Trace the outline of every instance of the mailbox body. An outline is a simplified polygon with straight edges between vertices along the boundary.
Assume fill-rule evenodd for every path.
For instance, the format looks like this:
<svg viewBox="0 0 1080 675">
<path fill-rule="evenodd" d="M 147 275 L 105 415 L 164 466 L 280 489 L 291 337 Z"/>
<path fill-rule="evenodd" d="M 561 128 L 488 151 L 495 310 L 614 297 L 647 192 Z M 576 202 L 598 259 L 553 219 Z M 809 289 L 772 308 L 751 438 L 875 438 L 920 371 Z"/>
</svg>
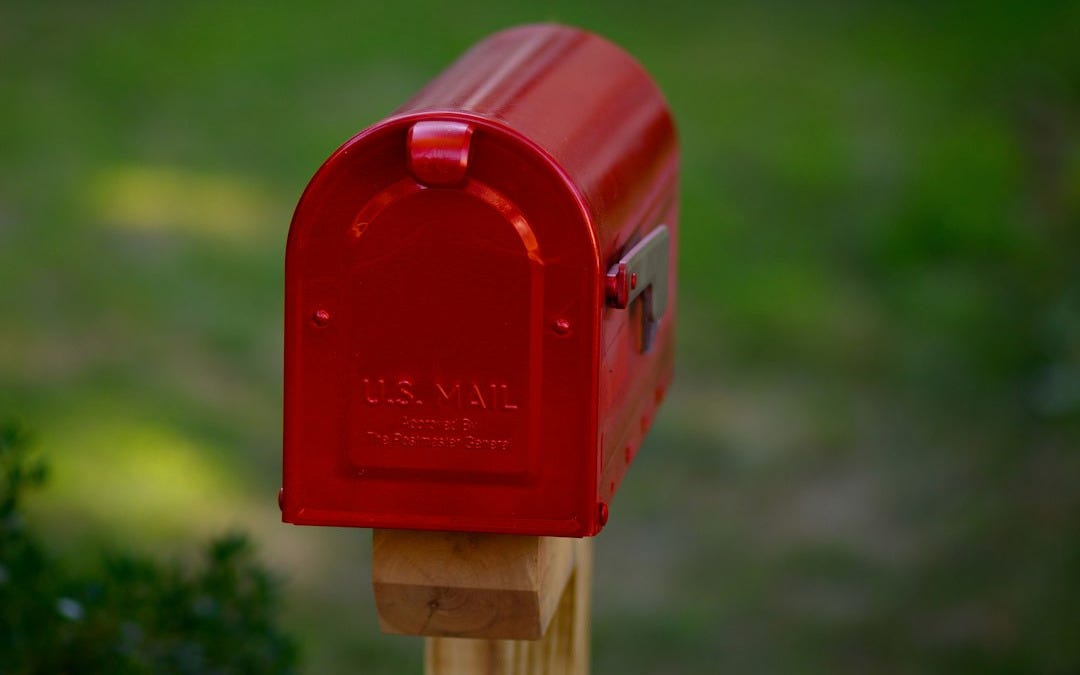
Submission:
<svg viewBox="0 0 1080 675">
<path fill-rule="evenodd" d="M 594 535 L 605 525 L 608 505 L 647 430 L 672 376 L 677 222 L 677 146 L 672 119 L 659 90 L 629 55 L 593 34 L 561 26 L 539 25 L 505 30 L 479 43 L 393 115 L 347 141 L 317 172 L 297 205 L 286 252 L 283 520 L 291 523 L 573 536 Z M 666 311 L 647 327 L 642 300 L 622 309 L 610 306 L 608 268 L 663 224 L 669 235 L 665 270 Z"/>
</svg>

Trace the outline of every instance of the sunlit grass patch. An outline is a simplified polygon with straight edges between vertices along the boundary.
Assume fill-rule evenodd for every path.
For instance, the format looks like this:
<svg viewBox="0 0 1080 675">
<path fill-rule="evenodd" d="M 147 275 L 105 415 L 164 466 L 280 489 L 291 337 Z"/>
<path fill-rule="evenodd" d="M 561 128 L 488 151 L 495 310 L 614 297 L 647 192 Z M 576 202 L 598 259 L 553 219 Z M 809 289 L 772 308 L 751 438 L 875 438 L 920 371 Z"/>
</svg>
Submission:
<svg viewBox="0 0 1080 675">
<path fill-rule="evenodd" d="M 51 468 L 51 488 L 30 507 L 33 517 L 43 519 L 61 545 L 80 546 L 87 535 L 128 541 L 138 549 L 177 548 L 170 543 L 253 523 L 265 516 L 256 510 L 241 477 L 229 471 L 227 462 L 217 460 L 225 450 L 192 438 L 165 423 L 150 419 L 124 416 L 122 411 L 91 405 L 51 424 L 42 438 L 42 448 Z"/>
<path fill-rule="evenodd" d="M 126 165 L 103 169 L 90 181 L 86 197 L 93 214 L 109 226 L 123 230 L 175 232 L 231 241 L 242 241 L 258 235 L 261 225 L 271 218 L 269 195 L 257 185 L 240 177 L 161 166 Z"/>
</svg>

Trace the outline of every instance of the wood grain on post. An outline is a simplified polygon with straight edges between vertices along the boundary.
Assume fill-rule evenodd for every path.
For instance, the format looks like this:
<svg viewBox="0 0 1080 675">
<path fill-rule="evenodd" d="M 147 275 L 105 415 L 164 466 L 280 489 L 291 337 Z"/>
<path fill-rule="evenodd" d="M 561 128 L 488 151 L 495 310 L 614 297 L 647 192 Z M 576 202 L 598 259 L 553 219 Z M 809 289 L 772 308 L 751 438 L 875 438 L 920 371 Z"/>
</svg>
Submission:
<svg viewBox="0 0 1080 675">
<path fill-rule="evenodd" d="M 562 595 L 556 612 L 543 638 L 536 641 L 508 640 L 486 640 L 443 638 L 428 638 L 425 656 L 425 675 L 589 675 L 589 619 L 591 580 L 591 539 L 574 540 L 575 568 Z"/>
<path fill-rule="evenodd" d="M 390 530 L 375 530 L 373 542 L 373 582 L 380 626 L 384 632 L 428 636 L 425 662 L 427 675 L 469 675 L 477 673 L 528 675 L 586 675 L 588 671 L 589 597 L 591 582 L 591 539 Z"/>
<path fill-rule="evenodd" d="M 573 540 L 553 537 L 395 530 L 379 529 L 373 533 L 373 584 L 381 630 L 390 633 L 431 636 L 535 640 L 542 636 L 554 612 L 573 568 Z"/>
</svg>

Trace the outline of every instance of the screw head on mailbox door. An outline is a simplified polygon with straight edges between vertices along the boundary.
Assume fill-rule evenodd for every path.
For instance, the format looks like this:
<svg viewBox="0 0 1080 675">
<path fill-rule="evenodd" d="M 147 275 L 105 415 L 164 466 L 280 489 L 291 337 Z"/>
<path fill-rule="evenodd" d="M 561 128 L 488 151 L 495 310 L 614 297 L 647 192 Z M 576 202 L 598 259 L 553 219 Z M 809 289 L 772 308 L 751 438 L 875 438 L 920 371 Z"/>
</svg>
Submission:
<svg viewBox="0 0 1080 675">
<path fill-rule="evenodd" d="M 639 447 L 672 378 L 676 287 L 678 149 L 673 120 L 661 93 L 642 68 L 621 49 L 590 33 L 557 25 L 532 25 L 502 31 L 478 43 L 394 114 L 354 136 L 328 158 L 309 183 L 293 216 L 286 253 L 283 521 L 301 524 L 571 536 L 594 536 L 605 524 L 614 493 Z"/>
</svg>

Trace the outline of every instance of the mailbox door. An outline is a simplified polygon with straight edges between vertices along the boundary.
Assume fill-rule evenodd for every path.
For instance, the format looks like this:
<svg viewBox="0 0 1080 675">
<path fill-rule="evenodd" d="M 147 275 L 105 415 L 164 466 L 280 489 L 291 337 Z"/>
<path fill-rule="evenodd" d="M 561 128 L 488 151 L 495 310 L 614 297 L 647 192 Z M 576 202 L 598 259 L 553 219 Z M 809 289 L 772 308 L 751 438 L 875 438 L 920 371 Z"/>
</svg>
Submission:
<svg viewBox="0 0 1080 675">
<path fill-rule="evenodd" d="M 577 535 L 596 532 L 597 428 L 596 412 L 600 279 L 594 236 L 579 199 L 549 160 L 509 131 L 487 120 L 446 113 L 438 118 L 469 126 L 462 175 L 445 176 L 416 165 L 410 132 L 426 116 L 395 118 L 357 137 L 332 156 L 301 199 L 290 235 L 286 271 L 286 416 L 284 518 L 297 523 Z"/>
</svg>

